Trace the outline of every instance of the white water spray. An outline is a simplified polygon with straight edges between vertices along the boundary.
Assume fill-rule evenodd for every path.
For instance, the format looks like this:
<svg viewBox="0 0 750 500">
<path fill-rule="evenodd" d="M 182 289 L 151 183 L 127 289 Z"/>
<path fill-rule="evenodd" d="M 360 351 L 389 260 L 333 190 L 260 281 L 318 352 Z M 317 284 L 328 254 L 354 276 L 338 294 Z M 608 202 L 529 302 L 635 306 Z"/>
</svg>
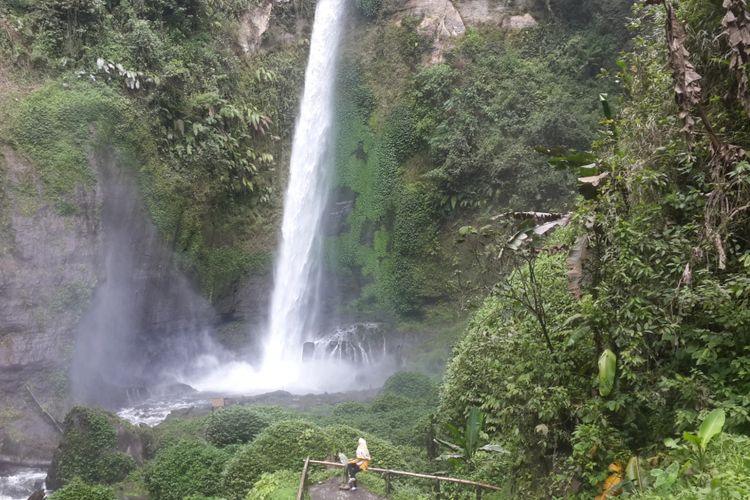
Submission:
<svg viewBox="0 0 750 500">
<path fill-rule="evenodd" d="M 321 247 L 321 224 L 324 214 L 329 188 L 329 172 L 332 161 L 330 150 L 334 120 L 334 95 L 337 55 L 344 22 L 345 0 L 320 0 L 317 5 L 305 78 L 305 86 L 297 125 L 294 136 L 290 167 L 290 176 L 285 199 L 280 253 L 276 264 L 274 288 L 271 302 L 269 330 L 263 353 L 262 372 L 274 372 L 283 365 L 300 360 L 303 342 L 310 339 L 318 314 L 317 294 L 320 283 Z"/>
</svg>

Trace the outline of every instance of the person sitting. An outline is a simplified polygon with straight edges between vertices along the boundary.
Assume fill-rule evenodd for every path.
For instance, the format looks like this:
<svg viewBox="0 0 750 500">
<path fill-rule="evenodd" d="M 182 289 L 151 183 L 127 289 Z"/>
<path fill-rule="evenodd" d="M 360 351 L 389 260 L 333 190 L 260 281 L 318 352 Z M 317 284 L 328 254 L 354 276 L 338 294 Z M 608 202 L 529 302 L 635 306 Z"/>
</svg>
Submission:
<svg viewBox="0 0 750 500">
<path fill-rule="evenodd" d="M 356 474 L 361 471 L 367 470 L 371 457 L 367 445 L 366 440 L 362 438 L 359 438 L 356 453 L 356 458 L 349 460 L 347 465 L 348 489 L 353 491 L 357 489 Z"/>
</svg>

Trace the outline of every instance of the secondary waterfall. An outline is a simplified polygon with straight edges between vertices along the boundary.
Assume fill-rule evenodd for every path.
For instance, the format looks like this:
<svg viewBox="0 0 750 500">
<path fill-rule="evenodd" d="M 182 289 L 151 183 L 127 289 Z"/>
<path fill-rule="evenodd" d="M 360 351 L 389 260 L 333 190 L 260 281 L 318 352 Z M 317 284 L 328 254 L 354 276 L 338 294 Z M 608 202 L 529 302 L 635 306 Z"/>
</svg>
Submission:
<svg viewBox="0 0 750 500">
<path fill-rule="evenodd" d="M 274 287 L 271 301 L 269 329 L 264 347 L 262 372 L 266 372 L 272 367 L 279 368 L 286 362 L 299 360 L 303 342 L 310 339 L 318 314 L 317 292 L 320 286 L 321 258 L 321 226 L 330 186 L 332 128 L 334 123 L 334 91 L 338 48 L 343 30 L 346 0 L 319 0 L 316 10 L 302 101 L 293 141 L 289 181 L 285 197 L 280 250 L 275 268 Z"/>
</svg>

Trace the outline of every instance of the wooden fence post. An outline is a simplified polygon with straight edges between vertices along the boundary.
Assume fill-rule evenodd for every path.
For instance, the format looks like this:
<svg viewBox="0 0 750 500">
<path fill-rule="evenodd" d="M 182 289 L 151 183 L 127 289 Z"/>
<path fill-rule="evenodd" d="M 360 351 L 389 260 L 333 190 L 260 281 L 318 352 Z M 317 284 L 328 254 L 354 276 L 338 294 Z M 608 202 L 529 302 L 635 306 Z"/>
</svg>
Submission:
<svg viewBox="0 0 750 500">
<path fill-rule="evenodd" d="M 390 495 L 392 492 L 391 478 L 391 474 L 390 473 L 386 473 L 384 474 L 385 486 L 385 492 L 386 496 Z"/>
<path fill-rule="evenodd" d="M 297 494 L 296 500 L 303 500 L 309 465 L 310 459 L 309 455 L 305 460 L 303 470 L 301 475 L 300 482 Z"/>
<path fill-rule="evenodd" d="M 481 487 L 477 487 L 476 490 L 476 498 L 477 500 L 481 500 L 482 496 L 482 489 Z"/>
</svg>

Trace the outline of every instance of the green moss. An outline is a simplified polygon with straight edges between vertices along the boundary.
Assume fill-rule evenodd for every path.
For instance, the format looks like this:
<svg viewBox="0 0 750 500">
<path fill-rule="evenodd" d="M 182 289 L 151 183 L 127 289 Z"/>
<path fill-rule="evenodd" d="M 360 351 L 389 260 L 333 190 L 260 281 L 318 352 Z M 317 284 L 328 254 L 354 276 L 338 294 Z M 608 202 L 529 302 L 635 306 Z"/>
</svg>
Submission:
<svg viewBox="0 0 750 500">
<path fill-rule="evenodd" d="M 148 494 L 145 484 L 143 469 L 138 469 L 133 471 L 122 481 L 112 486 L 118 498 L 127 498 L 138 497 L 145 498 Z"/>
<path fill-rule="evenodd" d="M 329 263 L 344 279 L 360 283 L 360 295 L 351 305 L 356 309 L 373 314 L 415 314 L 434 295 L 432 282 L 438 282 L 443 273 L 435 271 L 438 261 L 435 252 L 436 217 L 428 189 L 421 183 L 406 183 L 402 178 L 403 170 L 400 164 L 416 152 L 416 144 L 413 119 L 405 105 L 398 106 L 389 114 L 378 129 L 374 130 L 367 122 L 372 102 L 367 85 L 362 79 L 361 71 L 356 66 L 347 68 L 340 78 L 341 96 L 338 111 L 338 129 L 336 155 L 336 183 L 355 195 L 354 205 L 348 220 L 348 230 L 328 242 Z"/>
<path fill-rule="evenodd" d="M 98 138 L 105 137 L 116 145 L 117 139 L 125 139 L 130 135 L 129 128 L 134 125 L 129 119 L 128 102 L 106 86 L 75 82 L 65 83 L 51 83 L 25 97 L 12 113 L 10 130 L 13 140 L 19 151 L 31 159 L 42 182 L 46 196 L 62 215 L 76 213 L 76 189 L 91 190 L 97 181 L 88 161 L 88 154 Z"/>
<path fill-rule="evenodd" d="M 83 313 L 91 298 L 93 292 L 94 284 L 85 282 L 73 282 L 57 289 L 55 294 L 51 300 L 50 307 L 51 311 L 55 313 L 70 312 L 77 316 Z"/>
<path fill-rule="evenodd" d="M 117 482 L 125 478 L 129 472 L 136 467 L 133 458 L 117 450 L 116 430 L 115 425 L 130 426 L 125 422 L 120 420 L 115 416 L 103 410 L 75 406 L 67 415 L 63 424 L 64 434 L 60 445 L 54 456 L 50 472 L 52 487 L 64 485 L 78 477 L 89 483 L 102 483 L 109 484 Z"/>
<path fill-rule="evenodd" d="M 7 189 L 7 174 L 5 170 L 5 159 L 4 155 L 0 153 L 0 179 L 3 179 L 0 183 L 0 256 L 10 252 L 15 238 L 10 216 L 10 201 Z"/>
</svg>

